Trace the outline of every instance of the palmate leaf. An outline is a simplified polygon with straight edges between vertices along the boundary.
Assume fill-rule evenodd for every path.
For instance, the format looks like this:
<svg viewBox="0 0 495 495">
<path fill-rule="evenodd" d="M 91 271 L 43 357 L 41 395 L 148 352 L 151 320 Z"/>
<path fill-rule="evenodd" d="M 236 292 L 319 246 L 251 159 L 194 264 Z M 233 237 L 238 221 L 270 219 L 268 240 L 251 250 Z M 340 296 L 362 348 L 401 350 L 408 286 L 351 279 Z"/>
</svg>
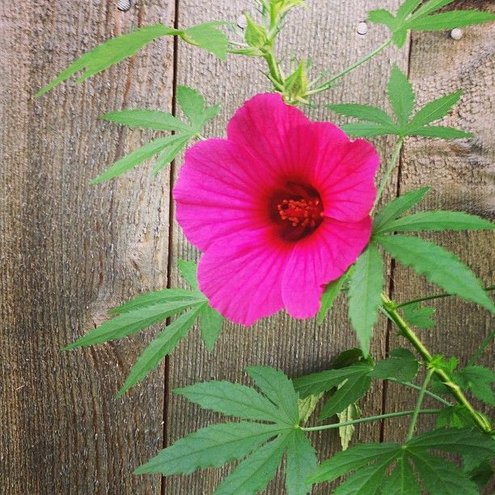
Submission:
<svg viewBox="0 0 495 495">
<path fill-rule="evenodd" d="M 413 190 L 398 197 L 383 207 L 376 217 L 373 223 L 373 233 L 376 234 L 380 233 L 383 229 L 387 227 L 390 222 L 396 219 L 412 207 L 421 202 L 430 189 L 429 187 L 425 187 Z"/>
<path fill-rule="evenodd" d="M 176 392 L 208 409 L 243 418 L 248 418 L 260 421 L 222 424 L 210 426 L 188 435 L 162 451 L 147 463 L 137 469 L 135 473 L 187 474 L 204 467 L 219 467 L 225 463 L 238 459 L 242 461 L 218 487 L 215 493 L 226 494 L 253 495 L 264 488 L 275 474 L 283 456 L 287 455 L 286 477 L 289 495 L 306 495 L 312 488 L 306 477 L 316 468 L 316 457 L 313 447 L 300 428 L 298 397 L 291 382 L 281 371 L 266 367 L 253 367 L 246 370 L 253 377 L 261 392 L 246 386 L 222 381 L 205 382 L 180 389 Z"/>
<path fill-rule="evenodd" d="M 475 485 L 459 467 L 446 459 L 434 456 L 430 451 L 441 450 L 452 453 L 458 453 L 464 456 L 475 456 L 470 463 L 482 462 L 495 454 L 495 440 L 475 429 L 443 429 L 432 431 L 414 438 L 403 444 L 361 444 L 339 453 L 322 463 L 308 481 L 315 483 L 334 480 L 348 474 L 347 480 L 334 493 L 341 495 L 366 495 L 379 493 L 397 495 L 416 495 L 422 492 L 421 485 L 425 487 L 429 495 L 457 495 L 466 493 L 472 495 L 479 493 Z M 476 451 L 476 445 L 480 445 L 480 449 Z M 395 469 L 390 470 L 395 464 Z"/>
<path fill-rule="evenodd" d="M 191 131 L 191 127 L 181 121 L 170 113 L 157 110 L 139 109 L 129 109 L 125 110 L 104 113 L 100 118 L 103 120 L 112 122 L 134 128 L 150 129 L 160 131 Z"/>
<path fill-rule="evenodd" d="M 181 31 L 160 24 L 147 26 L 137 30 L 106 41 L 83 55 L 62 72 L 52 81 L 34 95 L 38 97 L 46 93 L 75 74 L 82 71 L 82 75 L 78 78 L 76 82 L 81 82 L 134 54 L 145 45 L 157 38 L 167 35 L 176 35 L 181 33 Z"/>
<path fill-rule="evenodd" d="M 287 456 L 286 483 L 287 495 L 305 495 L 311 492 L 311 484 L 307 483 L 308 476 L 315 471 L 318 463 L 315 451 L 311 443 L 306 436 L 301 430 L 296 430 L 289 435 L 287 442 Z"/>
<path fill-rule="evenodd" d="M 225 320 L 221 314 L 211 307 L 207 306 L 202 312 L 200 316 L 200 329 L 202 338 L 207 348 L 210 352 L 213 350 L 222 330 Z"/>
<path fill-rule="evenodd" d="M 281 416 L 280 412 L 274 404 L 264 396 L 251 387 L 226 381 L 211 381 L 209 382 L 197 383 L 183 388 L 175 389 L 174 392 L 185 397 L 190 401 L 199 405 L 203 408 L 222 413 L 223 415 L 237 417 L 244 419 L 270 421 L 287 425 L 287 421 L 281 421 Z M 291 426 L 295 423 L 288 423 Z"/>
<path fill-rule="evenodd" d="M 352 325 L 356 332 L 361 349 L 366 357 L 369 349 L 373 327 L 377 321 L 378 311 L 381 301 L 381 295 L 384 284 L 384 277 L 383 275 L 384 267 L 382 258 L 374 244 L 370 244 L 366 250 L 359 258 L 355 265 L 352 273 L 350 277 L 349 288 L 349 314 Z"/>
<path fill-rule="evenodd" d="M 473 135 L 472 133 L 449 127 L 441 126 L 426 126 L 416 129 L 412 129 L 407 131 L 407 136 L 416 136 L 436 138 L 444 139 L 448 140 L 453 139 L 460 139 L 472 137 Z"/>
<path fill-rule="evenodd" d="M 386 112 L 379 108 L 368 105 L 356 104 L 332 104 L 327 107 L 333 111 L 341 115 L 358 118 L 358 119 L 388 126 L 395 126 L 394 122 Z"/>
<path fill-rule="evenodd" d="M 299 398 L 294 386 L 293 381 L 289 380 L 287 376 L 279 370 L 269 367 L 263 366 L 247 367 L 246 371 L 267 398 L 277 405 L 282 413 L 281 416 L 287 424 L 294 425 L 298 423 L 299 419 L 299 407 L 298 402 Z"/>
<path fill-rule="evenodd" d="M 389 135 L 396 135 L 398 132 L 396 126 L 388 126 L 371 122 L 365 122 L 361 123 L 353 123 L 345 124 L 341 126 L 342 130 L 348 134 L 354 137 L 375 137 Z"/>
<path fill-rule="evenodd" d="M 168 147 L 161 151 L 157 158 L 153 168 L 153 174 L 158 174 L 163 168 L 172 163 L 175 158 L 183 151 L 191 140 L 196 135 L 192 134 L 177 134 L 172 137 L 176 137 L 175 138 Z"/>
<path fill-rule="evenodd" d="M 432 282 L 446 291 L 457 295 L 469 301 L 475 302 L 495 314 L 495 306 L 472 271 L 461 262 L 456 256 L 433 243 L 419 238 L 399 236 L 384 236 L 376 236 L 377 241 L 395 258 L 401 263 L 412 268 L 420 275 L 424 275 Z"/>
<path fill-rule="evenodd" d="M 418 371 L 419 364 L 414 355 L 407 349 L 398 348 L 391 351 L 389 358 L 377 362 L 371 376 L 375 378 L 383 379 L 387 379 L 391 378 L 400 381 L 412 381 L 415 377 Z"/>
<path fill-rule="evenodd" d="M 159 473 L 163 475 L 184 474 L 189 474 L 200 468 L 219 467 L 228 462 L 242 458 L 267 441 L 280 433 L 280 429 L 277 425 L 246 422 L 235 423 L 215 424 L 194 432 L 179 440 L 146 463 L 135 470 L 135 474 L 144 474 Z"/>
<path fill-rule="evenodd" d="M 414 130 L 442 118 L 447 115 L 450 111 L 459 101 L 462 95 L 462 91 L 456 91 L 456 92 L 443 96 L 426 104 L 415 114 L 408 126 L 409 129 Z"/>
<path fill-rule="evenodd" d="M 350 274 L 350 270 L 348 270 L 339 278 L 331 282 L 326 286 L 321 298 L 321 302 L 319 311 L 317 316 L 317 320 L 318 324 L 322 324 L 327 314 L 331 309 L 337 297 L 340 293 L 342 289 Z"/>
<path fill-rule="evenodd" d="M 385 226 L 381 227 L 380 232 L 383 233 L 387 232 L 428 231 L 438 231 L 451 230 L 455 231 L 474 230 L 491 230 L 495 229 L 495 224 L 478 216 L 462 212 L 450 211 L 428 211 L 426 212 L 420 212 L 391 221 Z"/>
<path fill-rule="evenodd" d="M 217 115 L 219 108 L 218 106 L 207 107 L 204 97 L 197 91 L 190 87 L 181 85 L 177 89 L 177 101 L 180 107 L 190 122 L 192 127 L 197 130 L 201 130 L 207 121 L 213 118 Z"/>
<path fill-rule="evenodd" d="M 207 303 L 203 302 L 202 304 L 183 314 L 166 327 L 146 348 L 133 366 L 123 386 L 118 392 L 118 396 L 122 396 L 132 387 L 147 376 L 150 372 L 154 370 L 163 359 L 167 355 L 175 348 L 179 341 L 183 339 L 192 327 L 202 309 Z"/>
<path fill-rule="evenodd" d="M 403 308 L 404 316 L 407 322 L 412 325 L 422 329 L 429 329 L 435 326 L 435 321 L 433 315 L 435 314 L 436 308 L 432 307 L 424 307 L 417 303 L 409 304 L 402 307 Z"/>
<path fill-rule="evenodd" d="M 414 18 L 418 18 L 423 17 L 436 11 L 452 3 L 455 0 L 429 0 L 424 2 L 422 6 L 415 11 Z M 418 2 L 418 6 L 419 4 L 422 2 Z"/>
<path fill-rule="evenodd" d="M 222 60 L 226 60 L 229 41 L 225 33 L 217 28 L 225 23 L 221 22 L 209 22 L 200 24 L 187 29 L 181 34 L 182 38 L 187 41 L 198 45 Z"/>
<path fill-rule="evenodd" d="M 198 289 L 197 272 L 197 264 L 194 262 L 181 259 L 178 262 L 178 266 L 180 274 L 184 280 L 188 283 L 190 287 L 194 289 Z"/>
<path fill-rule="evenodd" d="M 282 458 L 287 445 L 287 435 L 281 435 L 276 438 L 255 451 L 255 452 L 241 462 L 234 470 L 215 490 L 214 495 L 254 495 L 265 488 L 268 483 L 275 475 Z"/>
<path fill-rule="evenodd" d="M 354 380 L 362 376 L 368 375 L 374 368 L 368 363 L 357 363 L 347 367 L 339 369 L 335 369 L 309 374 L 293 380 L 294 386 L 302 398 L 306 397 L 310 395 L 316 395 L 328 391 L 349 379 Z"/>
<path fill-rule="evenodd" d="M 102 173 L 90 181 L 91 184 L 98 184 L 120 176 L 134 168 L 141 163 L 147 160 L 161 152 L 165 149 L 176 146 L 178 142 L 182 142 L 187 136 L 187 141 L 194 136 L 191 134 L 176 134 L 174 135 L 158 138 L 146 144 L 125 156 L 116 162 Z"/>
<path fill-rule="evenodd" d="M 66 349 L 71 349 L 104 343 L 113 340 L 120 339 L 163 321 L 170 316 L 193 307 L 204 305 L 206 301 L 197 299 L 185 298 L 187 299 L 165 301 L 123 312 L 114 318 L 105 322 L 82 337 L 73 343 L 68 345 Z"/>
<path fill-rule="evenodd" d="M 405 74 L 395 65 L 393 65 L 387 89 L 389 100 L 392 107 L 397 118 L 398 123 L 402 127 L 406 125 L 413 110 L 415 102 L 415 95 L 410 82 Z"/>
<path fill-rule="evenodd" d="M 476 397 L 487 404 L 495 407 L 495 392 L 492 384 L 495 383 L 495 373 L 493 370 L 480 366 L 472 365 L 464 368 L 455 375 L 455 378 L 458 383 L 465 388 L 469 388 Z"/>
<path fill-rule="evenodd" d="M 412 19 L 406 23 L 406 28 L 418 31 L 440 31 L 490 22 L 495 21 L 495 14 L 477 10 L 455 10 L 451 11 Z"/>
</svg>

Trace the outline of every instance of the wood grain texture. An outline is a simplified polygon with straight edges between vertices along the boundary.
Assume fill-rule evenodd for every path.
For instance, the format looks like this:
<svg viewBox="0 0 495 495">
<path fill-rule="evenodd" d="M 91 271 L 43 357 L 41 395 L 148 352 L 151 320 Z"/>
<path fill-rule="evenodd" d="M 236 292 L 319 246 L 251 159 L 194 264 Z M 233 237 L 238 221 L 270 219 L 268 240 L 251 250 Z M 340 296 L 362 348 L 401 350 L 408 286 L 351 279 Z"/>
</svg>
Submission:
<svg viewBox="0 0 495 495">
<path fill-rule="evenodd" d="M 466 140 L 446 141 L 415 138 L 407 140 L 402 162 L 400 188 L 401 193 L 425 185 L 433 186 L 420 209 L 442 209 L 466 211 L 494 220 L 495 214 L 495 136 L 493 130 L 493 116 L 495 109 L 495 24 L 466 28 L 461 40 L 454 42 L 447 33 L 425 33 L 414 35 L 411 53 L 410 77 L 417 93 L 420 106 L 438 96 L 460 89 L 465 90 L 462 99 L 449 117 L 445 119 L 445 124 L 473 132 L 474 137 Z M 421 335 L 433 353 L 461 356 L 461 367 L 476 350 L 482 340 L 494 328 L 494 319 L 485 310 L 456 298 L 448 298 L 437 302 L 437 326 L 430 331 L 422 331 Z M 455 253 L 474 271 L 487 286 L 495 281 L 494 265 L 495 237 L 491 232 L 465 232 L 434 235 L 431 239 Z M 398 266 L 393 273 L 394 297 L 401 301 L 441 292 L 421 278 L 414 276 L 411 271 Z M 386 406 L 389 411 L 412 407 L 415 395 L 405 394 L 392 385 L 387 391 Z M 402 420 L 386 427 L 386 437 L 401 439 L 407 429 L 407 422 Z M 452 8 L 481 7 L 495 12 L 492 2 L 456 2 Z M 493 367 L 495 350 L 492 344 L 483 357 L 485 364 Z M 391 348 L 405 344 L 403 340 L 391 335 Z M 425 418 L 419 423 L 424 427 L 432 422 L 432 418 Z"/>
<path fill-rule="evenodd" d="M 144 389 L 118 401 L 114 396 L 143 344 L 143 338 L 67 353 L 60 349 L 103 319 L 109 307 L 139 291 L 166 284 L 168 229 L 168 183 L 152 180 L 148 170 L 142 170 L 119 181 L 100 187 L 89 186 L 88 180 L 143 139 L 139 132 L 126 133 L 115 126 L 98 121 L 99 114 L 112 109 L 140 106 L 170 107 L 172 94 L 172 48 L 169 41 L 160 41 L 129 63 L 125 63 L 82 85 L 66 84 L 36 102 L 31 95 L 79 55 L 109 37 L 139 25 L 161 21 L 170 25 L 174 15 L 174 3 L 161 0 L 150 0 L 124 14 L 116 9 L 116 1 L 79 2 L 1 2 L 0 95 L 0 160 L 2 172 L 0 183 L 0 342 L 0 493 L 5 494 L 151 494 L 160 492 L 160 481 L 152 478 L 135 478 L 131 470 L 148 458 L 162 443 L 163 373 L 156 373 Z"/>
<path fill-rule="evenodd" d="M 295 321 L 282 314 L 263 321 L 251 328 L 227 325 L 214 354 L 207 352 L 197 335 L 183 343 L 170 359 L 169 389 L 200 381 L 215 379 L 239 380 L 249 383 L 242 369 L 248 365 L 264 364 L 280 368 L 292 376 L 327 368 L 331 359 L 341 351 L 356 345 L 356 339 L 349 325 L 345 307 L 340 304 L 330 320 L 319 328 L 314 321 L 305 322 Z M 334 74 L 343 69 L 351 62 L 364 55 L 386 39 L 385 30 L 371 25 L 367 36 L 357 34 L 358 23 L 364 19 L 369 9 L 381 7 L 395 9 L 400 3 L 394 0 L 372 2 L 312 0 L 307 3 L 307 8 L 298 10 L 290 15 L 281 37 L 280 52 L 287 70 L 294 57 L 311 58 L 315 74 L 325 69 Z M 202 91 L 211 103 L 220 102 L 222 106 L 221 116 L 208 131 L 209 136 L 224 136 L 226 122 L 243 102 L 256 93 L 272 89 L 261 72 L 266 69 L 260 62 L 238 57 L 230 57 L 227 63 L 220 63 L 196 50 L 180 45 L 178 60 L 178 82 L 187 84 Z M 332 91 L 320 96 L 316 102 L 318 108 L 309 112 L 313 119 L 335 119 L 324 107 L 325 103 L 341 101 L 384 105 L 386 99 L 383 91 L 393 62 L 407 68 L 407 50 L 400 52 L 392 49 L 383 54 L 378 63 L 363 66 Z M 216 0 L 206 4 L 198 0 L 180 0 L 179 19 L 181 27 L 204 21 L 220 19 L 234 22 L 246 8 L 256 15 L 253 3 L 246 0 L 226 1 Z M 177 397 L 171 396 L 168 389 L 167 426 L 167 443 L 171 442 L 198 428 L 218 420 L 219 416 L 207 413 Z M 166 479 L 164 484 L 166 494 L 211 493 L 228 470 L 203 471 L 191 476 Z M 196 259 L 199 253 L 185 241 L 179 228 L 175 226 L 171 266 L 175 267 L 179 258 Z M 338 435 L 326 434 L 312 438 L 323 459 L 339 448 Z M 380 413 L 382 406 L 381 385 L 362 403 L 367 413 Z M 356 432 L 356 440 L 379 440 L 380 429 L 365 425 Z M 385 350 L 385 325 L 382 321 L 377 331 L 373 352 L 381 357 Z M 279 477 L 266 489 L 269 494 L 285 494 L 283 478 Z M 377 141 L 381 150 L 386 157 L 390 151 L 390 141 Z M 313 492 L 324 493 L 329 490 L 321 485 Z"/>
</svg>

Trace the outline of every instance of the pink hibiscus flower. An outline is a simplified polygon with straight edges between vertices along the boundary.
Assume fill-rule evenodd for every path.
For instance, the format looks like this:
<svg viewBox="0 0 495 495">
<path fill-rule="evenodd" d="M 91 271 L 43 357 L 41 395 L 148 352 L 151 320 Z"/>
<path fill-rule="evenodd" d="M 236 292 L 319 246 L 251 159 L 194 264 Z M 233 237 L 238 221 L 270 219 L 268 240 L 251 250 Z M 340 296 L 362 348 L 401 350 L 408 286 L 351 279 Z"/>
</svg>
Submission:
<svg viewBox="0 0 495 495">
<path fill-rule="evenodd" d="M 308 318 L 317 314 L 324 285 L 341 276 L 356 259 L 368 243 L 371 232 L 370 212 L 376 193 L 374 178 L 379 162 L 378 155 L 372 145 L 363 140 L 350 141 L 343 131 L 330 123 L 310 121 L 299 109 L 285 104 L 279 94 L 260 94 L 248 101 L 236 113 L 228 125 L 227 139 L 210 139 L 196 144 L 188 150 L 174 192 L 177 208 L 177 219 L 189 241 L 204 252 L 199 265 L 198 277 L 201 291 L 208 297 L 212 306 L 233 322 L 249 325 L 284 308 L 294 318 Z"/>
</svg>

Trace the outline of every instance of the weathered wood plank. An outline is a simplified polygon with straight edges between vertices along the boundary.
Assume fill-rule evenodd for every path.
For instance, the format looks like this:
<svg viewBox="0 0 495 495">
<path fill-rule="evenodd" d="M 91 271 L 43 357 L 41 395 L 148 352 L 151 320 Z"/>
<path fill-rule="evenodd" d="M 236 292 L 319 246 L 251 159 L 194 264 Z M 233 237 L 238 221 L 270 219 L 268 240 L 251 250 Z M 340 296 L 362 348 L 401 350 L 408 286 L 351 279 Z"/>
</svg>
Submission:
<svg viewBox="0 0 495 495">
<path fill-rule="evenodd" d="M 473 132 L 475 136 L 466 140 L 449 142 L 440 140 L 408 139 L 406 145 L 401 168 L 400 192 L 404 192 L 430 183 L 433 187 L 422 206 L 425 210 L 437 208 L 466 211 L 493 219 L 495 212 L 495 137 L 493 131 L 493 114 L 495 110 L 495 26 L 491 24 L 466 29 L 461 40 L 455 41 L 446 33 L 427 33 L 415 35 L 412 45 L 410 76 L 422 104 L 438 96 L 463 88 L 463 98 L 450 117 L 446 120 L 446 124 Z M 455 297 L 438 301 L 436 318 L 438 323 L 433 330 L 420 332 L 432 352 L 460 356 L 462 366 L 475 351 L 483 339 L 493 328 L 493 318 L 484 310 L 472 304 L 465 304 Z M 448 233 L 432 236 L 434 240 L 457 254 L 488 285 L 493 284 L 495 277 L 493 270 L 495 239 L 492 233 Z M 394 291 L 398 300 L 407 300 L 440 292 L 424 280 L 411 275 L 411 271 L 398 267 L 394 272 Z M 390 387 L 387 394 L 386 408 L 390 410 L 408 409 L 414 403 L 415 395 L 402 393 L 395 387 Z M 386 436 L 392 438 L 402 438 L 407 428 L 407 419 L 386 427 Z M 487 2 L 458 2 L 456 8 L 479 7 L 495 11 L 494 7 Z M 485 364 L 494 365 L 494 347 L 492 345 L 484 354 Z M 391 335 L 391 348 L 405 342 Z M 424 418 L 423 425 L 432 420 Z"/>
<path fill-rule="evenodd" d="M 162 443 L 163 373 L 158 373 L 142 389 L 119 401 L 113 397 L 143 344 L 143 339 L 64 353 L 62 347 L 102 320 L 110 306 L 137 292 L 166 284 L 168 231 L 168 181 L 152 179 L 146 169 L 112 184 L 96 187 L 87 185 L 90 178 L 142 140 L 140 132 L 127 133 L 96 118 L 106 110 L 147 105 L 169 109 L 172 95 L 172 44 L 162 40 L 130 63 L 125 63 L 81 86 L 65 85 L 36 102 L 31 95 L 76 57 L 103 40 L 138 25 L 161 21 L 170 25 L 174 16 L 174 2 L 151 0 L 123 13 L 117 10 L 116 2 L 2 2 L 0 9 L 1 46 L 0 51 L 0 116 L 0 160 L 2 172 L 0 183 L 0 363 L 0 491 L 7 495 L 84 493 L 145 494 L 160 493 L 160 479 L 133 477 L 132 469 L 151 456 Z"/>
<path fill-rule="evenodd" d="M 214 354 L 209 354 L 197 337 L 188 339 L 170 358 L 170 389 L 208 379 L 232 379 L 247 382 L 242 368 L 252 364 L 266 364 L 280 368 L 293 376 L 327 367 L 332 357 L 342 350 L 356 345 L 354 334 L 350 329 L 344 309 L 340 307 L 324 326 L 319 327 L 312 321 L 303 324 L 281 315 L 268 319 L 249 329 L 229 325 L 222 336 Z M 369 2 L 314 0 L 307 2 L 307 7 L 290 15 L 281 50 L 288 62 L 293 55 L 310 58 L 316 67 L 315 72 L 327 70 L 334 74 L 384 41 L 386 33 L 380 28 L 370 26 L 368 34 L 364 37 L 357 34 L 357 24 L 365 18 L 367 10 L 380 7 L 396 8 L 399 2 L 394 0 Z M 219 63 L 196 50 L 180 45 L 178 63 L 178 81 L 200 89 L 211 103 L 222 102 L 221 117 L 208 132 L 213 136 L 224 136 L 226 122 L 240 105 L 255 93 L 269 90 L 269 86 L 260 71 L 265 69 L 259 62 L 232 56 L 227 63 Z M 385 100 L 384 90 L 392 63 L 396 62 L 405 68 L 407 63 L 407 49 L 401 52 L 390 50 L 376 64 L 364 66 L 337 88 L 318 99 L 319 109 L 309 112 L 314 119 L 330 119 L 329 112 L 324 109 L 323 104 L 331 101 L 356 101 L 383 104 Z M 245 8 L 255 13 L 253 3 L 246 0 L 201 2 L 197 0 L 181 0 L 179 6 L 180 26 L 188 26 L 201 21 L 221 19 L 235 21 Z M 181 399 L 169 396 L 167 411 L 167 442 L 171 442 L 191 431 L 208 424 L 219 417 L 207 413 Z M 211 470 L 192 476 L 165 480 L 166 493 L 211 493 L 226 471 Z M 195 259 L 198 254 L 183 238 L 177 227 L 174 232 L 172 263 L 173 268 L 178 258 Z M 336 450 L 339 441 L 336 435 L 325 434 L 314 439 L 323 458 Z M 364 406 L 368 413 L 381 411 L 382 403 L 381 390 L 378 386 Z M 379 429 L 367 426 L 359 429 L 355 438 L 379 440 Z M 375 340 L 374 351 L 379 357 L 384 351 L 383 329 Z M 268 493 L 278 494 L 285 493 L 282 478 L 270 485 Z M 381 152 L 387 150 L 387 142 L 380 143 Z"/>
</svg>

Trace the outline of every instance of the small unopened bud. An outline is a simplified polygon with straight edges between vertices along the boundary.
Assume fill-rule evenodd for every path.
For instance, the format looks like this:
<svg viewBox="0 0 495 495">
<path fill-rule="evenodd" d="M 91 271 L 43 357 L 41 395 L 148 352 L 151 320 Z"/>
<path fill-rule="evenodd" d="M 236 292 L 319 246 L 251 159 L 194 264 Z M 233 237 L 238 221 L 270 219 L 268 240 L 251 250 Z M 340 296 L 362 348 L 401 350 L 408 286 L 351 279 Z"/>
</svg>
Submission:
<svg viewBox="0 0 495 495">
<path fill-rule="evenodd" d="M 266 30 L 262 25 L 255 23 L 251 17 L 247 14 L 245 14 L 246 21 L 245 36 L 245 40 L 248 45 L 255 48 L 263 48 L 266 44 L 268 40 L 268 36 Z"/>
<path fill-rule="evenodd" d="M 308 87 L 308 82 L 306 61 L 303 60 L 292 74 L 288 76 L 284 82 L 284 94 L 286 98 L 289 102 L 292 102 L 304 100 L 307 95 Z"/>
</svg>

